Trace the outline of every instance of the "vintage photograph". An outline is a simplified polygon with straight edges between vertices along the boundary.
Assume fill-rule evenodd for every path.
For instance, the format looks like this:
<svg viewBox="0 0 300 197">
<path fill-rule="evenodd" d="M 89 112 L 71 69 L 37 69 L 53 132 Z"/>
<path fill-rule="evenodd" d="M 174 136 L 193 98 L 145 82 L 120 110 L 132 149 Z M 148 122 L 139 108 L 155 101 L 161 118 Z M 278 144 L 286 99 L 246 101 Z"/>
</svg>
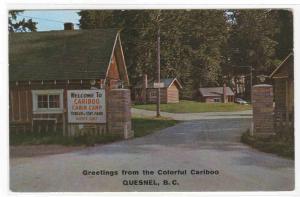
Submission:
<svg viewBox="0 0 300 197">
<path fill-rule="evenodd" d="M 295 189 L 294 106 L 294 62 L 293 9 L 260 9 L 135 9 L 93 10 L 8 10 L 9 102 L 9 183 L 11 192 L 155 192 L 254 191 L 291 191 Z"/>
</svg>

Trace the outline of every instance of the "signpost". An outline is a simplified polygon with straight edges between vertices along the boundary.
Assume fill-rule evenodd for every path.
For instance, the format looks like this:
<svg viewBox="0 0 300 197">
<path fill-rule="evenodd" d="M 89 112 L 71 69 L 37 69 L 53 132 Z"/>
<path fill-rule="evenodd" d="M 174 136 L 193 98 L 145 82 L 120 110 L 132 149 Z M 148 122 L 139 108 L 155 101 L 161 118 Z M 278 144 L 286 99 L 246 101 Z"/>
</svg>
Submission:
<svg viewBox="0 0 300 197">
<path fill-rule="evenodd" d="M 68 90 L 67 92 L 68 110 L 68 122 L 71 123 L 105 123 L 106 121 L 106 115 L 105 94 L 105 90 L 100 89 L 102 90 L 96 89 L 98 90 Z"/>
<path fill-rule="evenodd" d="M 156 88 L 164 88 L 164 83 L 158 83 L 154 82 L 153 87 Z"/>
</svg>

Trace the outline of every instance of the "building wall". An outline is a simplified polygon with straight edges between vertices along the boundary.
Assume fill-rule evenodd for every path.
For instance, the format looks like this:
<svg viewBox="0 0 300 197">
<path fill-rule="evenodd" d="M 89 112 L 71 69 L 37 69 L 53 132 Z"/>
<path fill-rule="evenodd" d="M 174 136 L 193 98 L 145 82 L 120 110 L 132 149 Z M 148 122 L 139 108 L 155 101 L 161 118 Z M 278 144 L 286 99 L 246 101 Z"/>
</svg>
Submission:
<svg viewBox="0 0 300 197">
<path fill-rule="evenodd" d="M 281 132 L 285 131 L 285 130 L 293 127 L 294 121 L 294 84 L 293 80 L 285 78 L 275 78 L 274 81 L 274 98 L 275 106 L 274 110 L 275 128 L 277 132 Z"/>
<path fill-rule="evenodd" d="M 117 61 L 116 60 L 115 55 L 114 55 L 111 62 L 110 66 L 109 66 L 107 78 L 108 84 L 110 88 L 116 88 L 114 87 L 118 85 L 117 84 L 120 79 L 120 77 L 118 69 Z"/>
<path fill-rule="evenodd" d="M 25 82 L 11 83 L 9 90 L 9 117 L 11 132 L 28 132 L 32 131 L 39 132 L 55 131 L 60 132 L 65 135 L 67 134 L 67 94 L 67 90 L 82 89 L 91 89 L 90 80 L 74 80 L 69 82 L 65 81 L 39 81 Z M 50 112 L 46 113 L 42 112 L 33 112 L 33 98 L 32 91 L 34 90 L 44 90 L 48 91 L 55 90 L 63 90 L 63 101 L 62 105 L 63 111 L 59 112 L 52 113 Z M 97 86 L 101 86 L 98 83 Z"/>
<path fill-rule="evenodd" d="M 9 90 L 9 119 L 14 122 L 19 123 L 30 123 L 32 118 L 32 103 L 31 90 L 27 87 L 14 87 Z"/>
<path fill-rule="evenodd" d="M 155 88 L 148 88 L 147 91 L 147 103 L 156 103 L 157 99 L 157 89 Z M 167 88 L 161 88 L 160 91 L 160 95 L 161 103 L 167 103 Z"/>
<path fill-rule="evenodd" d="M 217 102 L 221 102 L 219 103 L 223 102 L 223 98 L 220 94 L 220 96 L 210 96 L 204 97 L 200 95 L 200 100 L 201 102 L 212 103 L 216 103 L 215 99 L 220 101 Z M 234 96 L 227 96 L 227 97 L 226 101 L 229 102 L 234 102 Z"/>
<path fill-rule="evenodd" d="M 179 101 L 179 92 L 178 88 L 175 84 L 174 82 L 168 89 L 167 87 L 167 103 L 178 103 Z"/>
<path fill-rule="evenodd" d="M 11 82 L 9 90 L 9 110 L 10 128 L 12 132 L 18 132 L 22 131 L 26 132 L 33 131 L 42 132 L 53 131 L 62 132 L 63 135 L 82 135 L 83 133 L 102 134 L 107 132 L 107 124 L 74 124 L 68 123 L 67 114 L 67 90 L 84 89 L 91 89 L 90 81 L 92 80 L 83 80 L 43 81 Z M 33 107 L 32 90 L 63 90 L 63 111 L 58 113 L 33 113 Z M 110 96 L 110 90 L 117 88 L 117 83 L 120 79 L 117 62 L 114 55 L 107 74 L 107 82 L 105 86 L 106 92 L 106 106 L 108 106 L 108 99 L 115 99 Z M 103 79 L 95 79 L 96 83 L 94 87 L 100 88 L 100 84 Z M 106 110 L 110 110 L 107 107 Z"/>
<path fill-rule="evenodd" d="M 216 102 L 215 99 L 220 100 L 217 102 L 222 102 L 222 100 L 221 96 L 219 97 L 205 97 L 204 99 L 206 103 L 215 103 Z"/>
</svg>

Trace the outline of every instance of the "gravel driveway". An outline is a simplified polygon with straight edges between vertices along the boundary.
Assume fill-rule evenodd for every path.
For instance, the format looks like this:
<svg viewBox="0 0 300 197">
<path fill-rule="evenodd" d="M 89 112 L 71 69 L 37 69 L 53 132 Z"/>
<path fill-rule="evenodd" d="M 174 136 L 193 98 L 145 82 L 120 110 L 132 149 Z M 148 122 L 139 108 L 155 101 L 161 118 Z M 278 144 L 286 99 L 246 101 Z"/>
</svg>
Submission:
<svg viewBox="0 0 300 197">
<path fill-rule="evenodd" d="M 250 127 L 250 119 L 218 119 L 214 120 L 198 120 L 183 122 L 171 127 L 147 136 L 130 140 L 92 147 L 70 153 L 30 158 L 11 158 L 10 186 L 13 191 L 140 191 L 247 191 L 292 190 L 294 186 L 294 161 L 269 154 L 260 152 L 240 143 L 239 140 L 241 133 Z M 146 169 L 151 170 L 156 174 L 158 170 L 171 173 L 179 170 L 186 171 L 186 175 L 162 175 L 156 176 L 150 175 L 144 176 L 141 172 Z M 131 180 L 154 180 L 157 185 L 125 185 L 131 183 L 138 183 Z M 84 169 L 92 173 L 100 172 L 107 173 L 100 170 L 111 171 L 112 175 L 83 175 Z M 121 170 L 132 171 L 138 170 L 139 175 L 121 175 Z M 202 173 L 197 175 L 191 175 L 191 170 L 196 173 Z M 204 174 L 208 171 L 216 174 Z M 169 180 L 168 184 L 162 180 Z"/>
</svg>

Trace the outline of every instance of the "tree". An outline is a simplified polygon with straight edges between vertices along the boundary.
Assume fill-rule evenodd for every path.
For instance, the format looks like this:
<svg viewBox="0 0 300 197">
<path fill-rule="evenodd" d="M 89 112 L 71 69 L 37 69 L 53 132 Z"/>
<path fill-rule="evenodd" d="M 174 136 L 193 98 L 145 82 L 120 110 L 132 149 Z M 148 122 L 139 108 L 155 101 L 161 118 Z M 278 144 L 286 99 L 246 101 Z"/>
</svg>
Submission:
<svg viewBox="0 0 300 197">
<path fill-rule="evenodd" d="M 219 86 L 223 84 L 224 80 L 224 75 L 227 76 L 227 83 L 230 87 L 232 80 L 242 74 L 247 76 L 248 82 L 247 92 L 249 97 L 250 88 L 249 77 L 250 70 L 249 66 L 254 67 L 254 83 L 258 74 L 269 74 L 277 64 L 278 60 L 285 56 L 287 52 L 292 50 L 292 15 L 290 11 L 259 9 L 255 10 L 107 10 L 95 11 L 89 10 L 80 12 L 80 27 L 84 29 L 93 28 L 115 28 L 122 29 L 121 35 L 131 84 L 134 86 L 141 78 L 144 73 L 148 74 L 150 78 L 156 78 L 156 59 L 157 55 L 156 48 L 157 30 L 160 25 L 161 39 L 161 77 L 177 77 L 183 84 L 184 88 L 181 92 L 185 98 L 192 98 L 200 87 L 215 86 Z"/>
<path fill-rule="evenodd" d="M 25 18 L 22 18 L 24 19 L 18 21 L 17 18 L 17 16 L 18 14 L 24 12 L 21 10 L 11 10 L 10 12 L 9 10 L 8 25 L 9 23 L 8 28 L 9 32 L 20 32 L 35 31 L 38 29 L 36 28 L 37 22 L 32 21 L 32 19 L 25 20 Z"/>
<path fill-rule="evenodd" d="M 288 10 L 271 10 L 272 14 L 277 22 L 276 25 L 279 31 L 276 32 L 274 38 L 278 44 L 277 43 L 276 51 L 276 55 L 278 59 L 283 60 L 289 53 L 293 52 L 293 15 L 292 11 Z"/>
<path fill-rule="evenodd" d="M 232 10 L 231 13 L 230 24 L 231 24 L 226 56 L 226 61 L 223 65 L 223 69 L 228 75 L 237 76 L 240 74 L 246 75 L 246 97 L 250 98 L 250 74 L 251 66 L 253 69 L 253 84 L 255 84 L 257 80 L 256 76 L 262 74 L 269 75 L 276 66 L 277 58 L 275 53 L 278 42 L 274 39 L 275 35 L 279 30 L 276 24 L 274 14 L 271 10 L 262 9 L 258 10 Z"/>
</svg>

